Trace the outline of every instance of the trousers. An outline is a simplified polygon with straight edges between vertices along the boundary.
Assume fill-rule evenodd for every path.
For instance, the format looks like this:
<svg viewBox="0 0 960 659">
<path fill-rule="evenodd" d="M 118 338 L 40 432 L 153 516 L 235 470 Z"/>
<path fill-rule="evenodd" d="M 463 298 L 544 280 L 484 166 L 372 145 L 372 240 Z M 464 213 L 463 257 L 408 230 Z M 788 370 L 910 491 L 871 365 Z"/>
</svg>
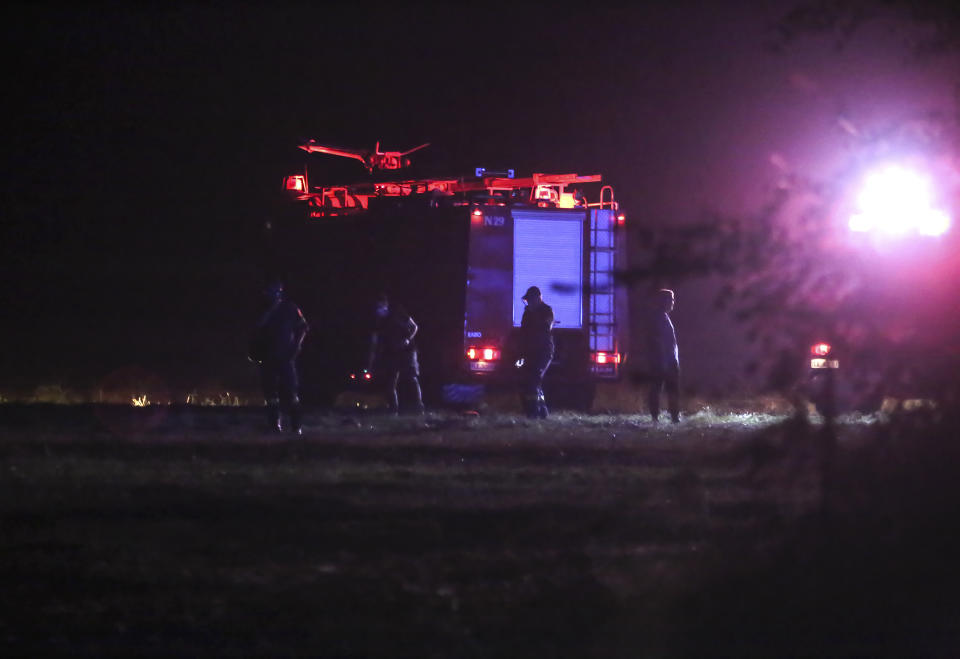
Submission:
<svg viewBox="0 0 960 659">
<path fill-rule="evenodd" d="M 680 417 L 680 374 L 679 369 L 671 369 L 655 372 L 652 377 L 648 394 L 648 405 L 651 416 L 655 420 L 659 419 L 660 410 L 661 392 L 665 391 L 667 398 L 668 410 L 673 420 L 678 421 Z"/>
<path fill-rule="evenodd" d="M 383 374 L 385 379 L 387 403 L 390 411 L 396 413 L 400 411 L 400 401 L 399 390 L 401 385 L 407 390 L 410 406 L 417 414 L 424 411 L 420 381 L 420 373 L 418 355 L 416 349 L 383 356 Z"/>
<path fill-rule="evenodd" d="M 271 427 L 281 428 L 281 413 L 285 413 L 289 416 L 293 430 L 299 429 L 301 422 L 301 409 L 298 389 L 299 389 L 298 375 L 294 360 L 266 360 L 261 363 L 260 371 L 262 388 L 267 407 L 268 421 Z"/>
<path fill-rule="evenodd" d="M 543 389 L 543 380 L 552 360 L 552 356 L 546 355 L 536 355 L 530 358 L 525 358 L 521 371 L 521 397 L 524 413 L 530 418 L 546 418 L 549 412 L 545 400 Z"/>
</svg>

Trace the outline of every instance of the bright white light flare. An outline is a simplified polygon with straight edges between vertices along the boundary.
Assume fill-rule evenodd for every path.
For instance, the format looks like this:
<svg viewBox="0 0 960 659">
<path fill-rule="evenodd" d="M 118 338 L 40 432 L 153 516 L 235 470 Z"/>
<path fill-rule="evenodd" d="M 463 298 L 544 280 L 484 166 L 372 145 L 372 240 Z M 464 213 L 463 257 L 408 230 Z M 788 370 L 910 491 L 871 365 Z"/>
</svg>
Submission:
<svg viewBox="0 0 960 659">
<path fill-rule="evenodd" d="M 898 237 L 911 232 L 927 236 L 940 236 L 950 228 L 951 220 L 947 213 L 932 206 L 932 187 L 928 179 L 915 172 L 896 166 L 890 166 L 869 176 L 857 200 L 859 212 L 850 217 L 848 225 L 851 231 L 862 232 L 872 231 Z"/>
</svg>

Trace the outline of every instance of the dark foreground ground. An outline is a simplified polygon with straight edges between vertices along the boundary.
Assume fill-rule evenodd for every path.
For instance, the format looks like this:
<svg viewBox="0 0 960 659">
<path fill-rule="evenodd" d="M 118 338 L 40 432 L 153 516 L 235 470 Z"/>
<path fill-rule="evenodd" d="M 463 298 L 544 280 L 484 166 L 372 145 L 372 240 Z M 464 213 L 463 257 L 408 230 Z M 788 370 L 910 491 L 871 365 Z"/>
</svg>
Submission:
<svg viewBox="0 0 960 659">
<path fill-rule="evenodd" d="M 1 406 L 0 411 L 0 576 L 0 654 L 381 657 L 614 657 L 959 656 L 960 634 L 957 521 L 960 499 L 956 426 L 932 416 L 852 420 L 838 426 L 836 448 L 823 428 L 775 416 L 698 413 L 679 426 L 655 427 L 641 417 L 560 415 L 539 423 L 504 415 L 470 417 L 445 414 L 399 419 L 313 414 L 301 441 L 258 433 L 259 412 L 240 409 L 146 409 Z"/>
</svg>

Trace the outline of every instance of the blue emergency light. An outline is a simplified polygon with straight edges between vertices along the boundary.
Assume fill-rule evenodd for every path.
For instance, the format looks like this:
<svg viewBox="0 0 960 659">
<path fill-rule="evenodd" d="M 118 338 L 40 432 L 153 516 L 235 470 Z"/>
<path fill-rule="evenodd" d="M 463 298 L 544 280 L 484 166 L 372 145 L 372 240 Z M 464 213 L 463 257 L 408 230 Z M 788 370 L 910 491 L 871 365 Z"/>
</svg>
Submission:
<svg viewBox="0 0 960 659">
<path fill-rule="evenodd" d="M 482 167 L 477 167 L 475 170 L 475 174 L 477 178 L 481 178 L 485 176 L 490 176 L 503 177 L 511 179 L 515 176 L 515 169 L 497 170 L 492 170 Z"/>
</svg>

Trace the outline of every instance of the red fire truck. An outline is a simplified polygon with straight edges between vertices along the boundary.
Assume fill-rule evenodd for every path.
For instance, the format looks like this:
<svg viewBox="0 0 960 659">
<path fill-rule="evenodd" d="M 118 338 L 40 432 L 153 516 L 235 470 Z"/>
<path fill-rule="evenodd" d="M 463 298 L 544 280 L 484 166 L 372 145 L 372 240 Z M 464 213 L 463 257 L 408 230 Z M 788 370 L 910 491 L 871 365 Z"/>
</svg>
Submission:
<svg viewBox="0 0 960 659">
<path fill-rule="evenodd" d="M 384 291 L 403 304 L 421 328 L 417 337 L 427 403 L 470 403 L 489 386 L 511 381 L 515 376 L 515 338 L 524 308 L 521 297 L 529 286 L 537 285 L 555 312 L 555 357 L 544 386 L 555 405 L 589 406 L 596 381 L 618 379 L 627 354 L 627 297 L 624 289 L 615 285 L 615 273 L 625 268 L 624 214 L 600 175 L 544 174 L 517 177 L 514 171 L 477 169 L 462 177 L 412 179 L 401 177 L 343 185 L 326 185 L 313 180 L 307 164 L 302 172 L 283 179 L 283 191 L 295 216 L 284 224 L 284 239 L 277 241 L 284 267 L 313 326 L 314 376 L 345 373 L 362 363 L 367 333 L 364 329 L 377 291 Z M 400 173 L 409 162 L 406 152 L 359 151 L 325 147 L 310 141 L 302 150 L 357 158 L 375 175 L 384 170 Z"/>
</svg>

